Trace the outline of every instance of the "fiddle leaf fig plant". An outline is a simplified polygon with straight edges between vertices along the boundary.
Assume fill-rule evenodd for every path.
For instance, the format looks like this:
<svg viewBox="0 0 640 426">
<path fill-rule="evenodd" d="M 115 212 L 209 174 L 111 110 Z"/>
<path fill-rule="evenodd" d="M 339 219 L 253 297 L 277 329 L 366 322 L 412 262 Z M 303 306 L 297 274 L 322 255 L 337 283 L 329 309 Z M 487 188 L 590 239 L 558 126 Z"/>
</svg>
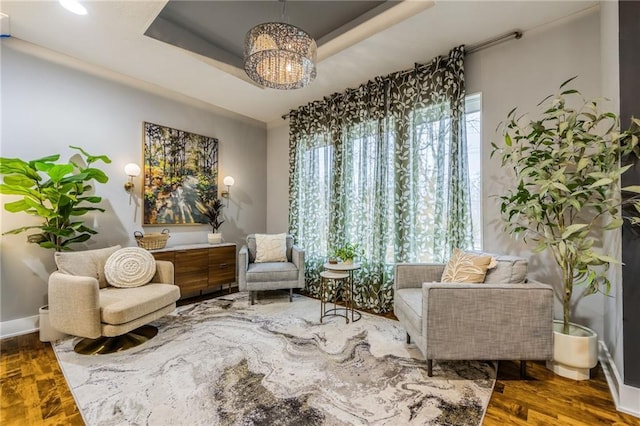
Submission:
<svg viewBox="0 0 640 426">
<path fill-rule="evenodd" d="M 640 120 L 634 118 L 629 129 L 620 132 L 619 117 L 614 113 L 601 111 L 602 99 L 585 100 L 577 90 L 564 87 L 576 77 L 561 84 L 559 94 L 549 96 L 537 105 L 543 109 L 535 119 L 517 115 L 516 109 L 512 110 L 501 125 L 503 141 L 500 145 L 493 143 L 491 156 L 499 154 L 503 166 L 511 167 L 515 176 L 515 187 L 499 197 L 506 231 L 515 236 L 522 236 L 536 243 L 535 252 L 550 250 L 562 274 L 563 333 L 569 334 L 571 299 L 575 285 L 586 285 L 586 295 L 598 292 L 609 293 L 611 284 L 605 273 L 609 266 L 619 261 L 596 248 L 603 232 L 622 226 L 619 177 L 631 166 L 620 166 L 620 158 L 638 152 L 638 137 L 640 133 Z M 637 193 L 640 187 L 629 187 L 623 189 Z"/>
<path fill-rule="evenodd" d="M 3 234 L 16 234 L 33 230 L 38 231 L 27 236 L 27 241 L 48 249 L 59 251 L 71 250 L 70 245 L 86 241 L 97 232 L 83 222 L 74 219 L 93 211 L 105 212 L 102 208 L 93 205 L 101 202 L 101 197 L 89 194 L 93 188 L 89 181 L 94 180 L 99 183 L 106 183 L 109 177 L 101 170 L 90 165 L 101 160 L 104 164 L 112 162 L 107 156 L 101 155 L 96 156 L 89 154 L 80 147 L 69 147 L 78 151 L 86 166 L 70 161 L 66 163 L 58 163 L 61 155 L 57 154 L 29 161 L 16 158 L 0 157 L 0 175 L 4 178 L 0 188 L 0 194 L 16 195 L 22 198 L 4 204 L 5 210 L 14 213 L 24 213 L 42 218 L 44 222 L 38 225 L 24 226 L 6 232 Z"/>
</svg>

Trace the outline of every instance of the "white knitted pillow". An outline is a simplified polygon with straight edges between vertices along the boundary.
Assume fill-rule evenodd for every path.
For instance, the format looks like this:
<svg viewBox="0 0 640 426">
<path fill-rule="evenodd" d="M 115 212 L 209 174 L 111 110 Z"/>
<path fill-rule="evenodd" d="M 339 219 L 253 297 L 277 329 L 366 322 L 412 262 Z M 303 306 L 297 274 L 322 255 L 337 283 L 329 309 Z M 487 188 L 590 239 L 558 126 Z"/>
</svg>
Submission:
<svg viewBox="0 0 640 426">
<path fill-rule="evenodd" d="M 119 250 L 112 254 L 107 260 L 105 264 L 105 275 L 108 283 L 115 287 L 127 288 L 134 287 L 138 287 L 149 283 L 155 274 L 156 270 L 156 263 L 153 255 L 146 250 L 138 247 L 127 247 Z"/>
</svg>

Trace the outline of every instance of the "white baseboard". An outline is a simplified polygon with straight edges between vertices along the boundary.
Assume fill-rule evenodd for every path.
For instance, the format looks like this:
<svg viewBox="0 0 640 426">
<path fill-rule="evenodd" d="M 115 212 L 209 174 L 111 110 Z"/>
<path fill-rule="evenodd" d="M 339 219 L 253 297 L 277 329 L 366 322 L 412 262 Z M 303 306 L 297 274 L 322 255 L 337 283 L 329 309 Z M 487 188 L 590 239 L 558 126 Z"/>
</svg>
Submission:
<svg viewBox="0 0 640 426">
<path fill-rule="evenodd" d="M 38 322 L 39 318 L 39 315 L 33 315 L 35 316 L 26 317 L 8 321 L 0 322 L 0 339 L 21 335 L 28 334 L 39 330 Z"/>
<path fill-rule="evenodd" d="M 618 411 L 640 418 L 640 389 L 632 386 L 625 385 L 621 377 L 604 341 L 599 341 L 600 350 L 599 353 L 599 360 L 601 364 L 615 404 Z"/>
</svg>

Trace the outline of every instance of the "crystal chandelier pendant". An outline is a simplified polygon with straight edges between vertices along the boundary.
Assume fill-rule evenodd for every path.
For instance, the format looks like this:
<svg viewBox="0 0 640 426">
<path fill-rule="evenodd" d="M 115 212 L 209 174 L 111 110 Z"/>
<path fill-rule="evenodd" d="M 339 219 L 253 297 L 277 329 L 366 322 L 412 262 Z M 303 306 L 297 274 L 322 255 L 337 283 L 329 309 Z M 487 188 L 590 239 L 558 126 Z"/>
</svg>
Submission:
<svg viewBox="0 0 640 426">
<path fill-rule="evenodd" d="M 247 33 L 244 46 L 245 70 L 250 78 L 263 86 L 271 88 L 285 90 L 302 88 L 310 84 L 316 78 L 316 56 L 317 46 L 315 40 L 303 30 L 295 26 L 281 22 L 270 22 L 257 25 Z"/>
</svg>

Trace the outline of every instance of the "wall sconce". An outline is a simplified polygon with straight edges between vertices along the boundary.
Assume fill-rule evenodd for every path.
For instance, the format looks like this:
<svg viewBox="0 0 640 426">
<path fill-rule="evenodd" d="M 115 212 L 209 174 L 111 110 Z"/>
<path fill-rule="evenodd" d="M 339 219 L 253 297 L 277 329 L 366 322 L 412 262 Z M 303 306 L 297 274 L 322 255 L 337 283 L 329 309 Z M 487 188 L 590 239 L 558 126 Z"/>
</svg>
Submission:
<svg viewBox="0 0 640 426">
<path fill-rule="evenodd" d="M 129 181 L 125 183 L 124 187 L 125 191 L 131 193 L 134 187 L 133 178 L 139 176 L 141 171 L 140 167 L 134 163 L 130 163 L 124 166 L 124 170 L 127 176 L 129 177 Z"/>
<path fill-rule="evenodd" d="M 227 187 L 227 190 L 221 192 L 221 196 L 227 199 L 227 208 L 229 205 L 230 191 L 230 187 L 234 185 L 235 181 L 233 177 L 229 176 L 225 176 L 223 180 L 223 184 Z"/>
</svg>

